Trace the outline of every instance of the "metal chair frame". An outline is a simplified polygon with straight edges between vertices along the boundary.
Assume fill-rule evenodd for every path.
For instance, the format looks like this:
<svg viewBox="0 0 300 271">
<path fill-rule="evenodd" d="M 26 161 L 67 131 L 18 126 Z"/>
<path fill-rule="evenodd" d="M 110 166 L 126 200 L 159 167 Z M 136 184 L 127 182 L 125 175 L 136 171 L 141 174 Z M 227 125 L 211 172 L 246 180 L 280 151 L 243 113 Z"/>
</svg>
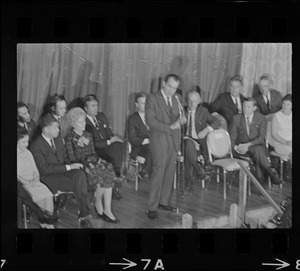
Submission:
<svg viewBox="0 0 300 271">
<path fill-rule="evenodd" d="M 215 165 L 214 162 L 219 160 L 221 162 L 226 160 L 224 159 L 229 159 L 236 162 L 238 161 L 242 161 L 249 169 L 249 164 L 247 161 L 233 158 L 232 152 L 231 145 L 230 137 L 227 131 L 221 128 L 213 131 L 208 134 L 207 139 L 207 144 L 208 150 L 209 160 L 212 166 L 216 166 L 217 168 L 217 183 L 219 183 L 219 174 L 220 176 L 219 170 L 220 166 L 223 170 L 223 183 L 224 187 L 223 194 L 224 199 L 226 200 L 227 196 L 226 190 L 227 186 L 226 175 L 227 172 L 231 172 L 241 170 L 240 166 L 239 165 L 234 169 L 226 169 L 221 165 Z M 221 134 L 223 139 L 223 137 L 225 137 L 224 142 L 225 144 L 224 149 L 222 154 L 214 152 L 213 153 L 212 146 L 213 142 L 212 141 L 216 138 L 212 138 L 218 133 Z M 250 196 L 250 186 L 248 186 L 248 192 Z M 218 158 L 215 160 L 213 160 L 213 156 L 214 157 Z M 226 158 L 229 154 L 230 158 Z"/>
</svg>

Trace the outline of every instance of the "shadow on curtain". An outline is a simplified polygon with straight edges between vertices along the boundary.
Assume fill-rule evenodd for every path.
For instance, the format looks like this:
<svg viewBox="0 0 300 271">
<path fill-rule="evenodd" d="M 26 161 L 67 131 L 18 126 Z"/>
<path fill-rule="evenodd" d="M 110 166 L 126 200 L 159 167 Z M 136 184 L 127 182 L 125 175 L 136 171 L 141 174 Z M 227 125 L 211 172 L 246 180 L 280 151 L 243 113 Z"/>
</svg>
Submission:
<svg viewBox="0 0 300 271">
<path fill-rule="evenodd" d="M 209 103 L 215 99 L 219 93 L 226 91 L 229 77 L 240 73 L 243 44 L 223 43 L 204 43 L 200 44 L 192 43 L 161 44 L 155 43 L 147 44 L 18 44 L 17 51 L 17 95 L 18 99 L 28 104 L 33 119 L 38 120 L 44 110 L 44 106 L 49 96 L 57 93 L 65 96 L 69 108 L 82 105 L 81 98 L 88 94 L 94 94 L 98 97 L 100 109 L 106 114 L 112 126 L 113 131 L 120 136 L 124 136 L 127 118 L 135 111 L 134 94 L 141 91 L 149 93 L 159 89 L 163 78 L 168 73 L 174 73 L 180 76 L 182 80 L 180 87 L 183 97 L 185 97 L 186 92 L 192 88 L 200 89 L 203 102 Z"/>
</svg>

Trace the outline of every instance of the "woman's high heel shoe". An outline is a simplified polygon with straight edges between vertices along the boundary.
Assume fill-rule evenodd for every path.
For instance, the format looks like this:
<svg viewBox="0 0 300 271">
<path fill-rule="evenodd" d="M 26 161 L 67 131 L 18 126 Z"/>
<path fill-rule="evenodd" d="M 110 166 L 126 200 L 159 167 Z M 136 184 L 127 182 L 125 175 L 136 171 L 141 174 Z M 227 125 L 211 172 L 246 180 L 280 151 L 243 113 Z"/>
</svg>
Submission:
<svg viewBox="0 0 300 271">
<path fill-rule="evenodd" d="M 104 213 L 103 214 L 103 218 L 106 222 L 115 223 L 120 223 L 120 221 L 119 220 L 115 218 L 114 220 L 110 218 Z"/>
<path fill-rule="evenodd" d="M 94 204 L 95 211 L 98 217 L 100 218 L 104 218 L 104 213 L 102 214 L 100 214 L 97 210 L 96 206 Z"/>
</svg>

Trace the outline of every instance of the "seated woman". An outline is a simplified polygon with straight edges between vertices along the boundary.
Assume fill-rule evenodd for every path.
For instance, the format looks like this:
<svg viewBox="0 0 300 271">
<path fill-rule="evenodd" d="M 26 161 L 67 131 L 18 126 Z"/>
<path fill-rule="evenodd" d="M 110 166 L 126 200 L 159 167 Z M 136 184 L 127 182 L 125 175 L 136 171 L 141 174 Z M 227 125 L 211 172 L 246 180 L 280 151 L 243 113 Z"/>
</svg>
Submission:
<svg viewBox="0 0 300 271">
<path fill-rule="evenodd" d="M 20 183 L 22 183 L 23 187 L 31 196 L 33 201 L 42 209 L 51 216 L 53 215 L 54 207 L 53 199 L 53 195 L 46 185 L 40 182 L 39 178 L 40 176 L 33 157 L 30 151 L 27 149 L 29 141 L 29 135 L 27 130 L 23 128 L 19 128 L 17 138 L 17 178 Z M 40 223 L 40 228 L 54 229 L 53 223 L 51 223 L 51 219 L 47 221 L 43 221 L 46 223 Z"/>
<path fill-rule="evenodd" d="M 272 128 L 271 132 L 273 139 L 274 148 L 277 153 L 281 155 L 286 156 L 292 159 L 292 94 L 287 94 L 282 101 L 282 109 L 276 113 L 274 115 L 271 126 Z"/>
<path fill-rule="evenodd" d="M 120 221 L 116 219 L 111 210 L 112 194 L 113 181 L 117 179 L 113 170 L 108 168 L 108 166 L 103 159 L 96 157 L 92 135 L 89 132 L 85 131 L 86 123 L 86 114 L 81 108 L 75 107 L 67 113 L 68 122 L 74 127 L 67 136 L 65 141 L 68 157 L 71 162 L 78 162 L 84 164 L 87 175 L 89 190 L 95 193 L 96 202 L 95 205 L 95 210 L 99 217 L 104 219 L 105 221 L 113 223 L 119 223 Z M 104 208 L 102 201 L 104 197 Z"/>
</svg>

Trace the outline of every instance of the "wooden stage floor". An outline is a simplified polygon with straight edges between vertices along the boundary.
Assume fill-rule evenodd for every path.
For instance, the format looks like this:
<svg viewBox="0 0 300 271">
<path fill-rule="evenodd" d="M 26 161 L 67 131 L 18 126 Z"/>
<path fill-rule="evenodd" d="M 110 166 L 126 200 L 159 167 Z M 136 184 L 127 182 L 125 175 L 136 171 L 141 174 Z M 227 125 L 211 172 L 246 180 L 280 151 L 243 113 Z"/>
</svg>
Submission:
<svg viewBox="0 0 300 271">
<path fill-rule="evenodd" d="M 105 229 L 108 228 L 143 228 L 147 229 L 152 228 L 182 228 L 182 219 L 173 213 L 161 210 L 158 210 L 159 219 L 155 221 L 149 220 L 146 214 L 149 180 L 139 182 L 139 189 L 136 193 L 134 189 L 134 183 L 128 182 L 124 183 L 120 191 L 124 199 L 120 200 L 113 200 L 112 205 L 113 212 L 117 218 L 121 221 L 119 225 L 106 222 L 96 216 L 95 211 L 91 210 L 93 218 L 92 222 L 93 228 Z M 184 195 L 183 197 L 176 193 L 178 190 L 173 189 L 171 199 L 171 205 L 176 206 L 178 201 L 179 210 L 181 214 L 189 213 L 192 217 L 194 222 L 202 219 L 220 216 L 221 215 L 229 215 L 229 210 L 232 203 L 238 204 L 238 183 L 234 180 L 230 190 L 227 186 L 227 199 L 223 200 L 223 183 L 222 179 L 218 184 L 214 179 L 209 183 L 207 191 L 203 190 L 200 182 L 194 182 L 192 191 Z M 60 210 L 60 217 L 57 228 L 68 229 L 80 228 L 77 218 L 77 209 L 75 204 L 71 198 L 69 198 L 64 208 Z M 288 196 L 292 196 L 292 186 L 291 182 L 285 182 L 282 189 L 278 186 L 271 187 L 271 189 L 267 188 L 267 192 L 271 195 L 275 202 L 279 204 Z M 252 195 L 248 197 L 246 210 L 269 206 L 267 200 L 260 196 L 252 193 Z M 38 222 L 33 213 L 30 223 L 30 228 L 39 228 Z"/>
<path fill-rule="evenodd" d="M 106 222 L 96 216 L 95 212 L 92 208 L 91 213 L 93 217 L 92 224 L 93 228 L 105 229 L 118 228 L 143 228 L 147 229 L 162 228 L 182 228 L 182 221 L 181 216 L 177 216 L 173 213 L 161 210 L 158 210 L 159 219 L 155 221 L 149 220 L 146 214 L 149 180 L 139 182 L 139 191 L 134 191 L 134 183 L 124 182 L 120 191 L 124 199 L 120 200 L 113 200 L 112 205 L 113 212 L 117 218 L 121 221 L 119 225 Z M 218 184 L 214 179 L 209 183 L 207 191 L 203 190 L 200 182 L 195 181 L 191 192 L 187 193 L 183 196 L 177 193 L 178 190 L 173 189 L 171 197 L 171 205 L 177 206 L 177 202 L 181 214 L 189 213 L 193 218 L 194 223 L 201 219 L 216 217 L 222 215 L 229 215 L 229 210 L 232 203 L 238 204 L 238 182 L 234 180 L 230 190 L 227 186 L 227 199 L 223 200 L 223 183 L 222 179 Z M 60 218 L 56 228 L 63 229 L 73 229 L 80 228 L 77 218 L 77 209 L 73 200 L 69 198 L 64 208 L 60 210 L 59 214 Z M 267 188 L 267 192 L 272 196 L 276 203 L 280 204 L 287 196 L 291 196 L 292 192 L 292 186 L 291 182 L 286 182 L 281 190 L 279 186 L 272 186 L 271 189 Z M 269 206 L 267 200 L 262 197 L 252 193 L 248 198 L 247 203 L 247 210 L 253 209 L 261 207 Z M 32 214 L 29 227 L 35 229 L 40 227 L 34 214 Z"/>
</svg>

